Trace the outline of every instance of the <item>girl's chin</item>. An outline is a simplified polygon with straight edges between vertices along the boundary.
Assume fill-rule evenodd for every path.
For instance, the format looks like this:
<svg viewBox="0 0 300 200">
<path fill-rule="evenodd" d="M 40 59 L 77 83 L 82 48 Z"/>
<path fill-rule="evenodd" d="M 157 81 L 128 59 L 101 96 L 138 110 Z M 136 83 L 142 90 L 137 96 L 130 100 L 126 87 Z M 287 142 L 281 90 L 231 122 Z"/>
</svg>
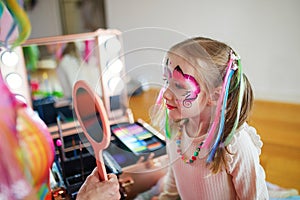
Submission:
<svg viewBox="0 0 300 200">
<path fill-rule="evenodd" d="M 173 113 L 171 110 L 169 113 L 169 119 L 170 119 L 176 122 L 177 121 L 179 121 L 183 119 L 183 117 L 177 113 Z"/>
</svg>

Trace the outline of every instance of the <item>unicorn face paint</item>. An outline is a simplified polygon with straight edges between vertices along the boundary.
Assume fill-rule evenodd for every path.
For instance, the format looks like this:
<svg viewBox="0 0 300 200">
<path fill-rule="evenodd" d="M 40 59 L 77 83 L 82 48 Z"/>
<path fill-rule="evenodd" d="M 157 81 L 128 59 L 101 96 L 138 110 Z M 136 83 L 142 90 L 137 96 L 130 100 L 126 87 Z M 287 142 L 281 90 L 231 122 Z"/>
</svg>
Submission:
<svg viewBox="0 0 300 200">
<path fill-rule="evenodd" d="M 176 89 L 178 90 L 182 90 L 183 94 L 182 95 L 184 99 L 183 100 L 183 106 L 187 107 L 191 107 L 192 102 L 195 100 L 200 92 L 200 87 L 198 83 L 193 76 L 186 74 L 184 74 L 179 65 L 177 65 L 174 70 L 173 73 L 173 77 L 175 84 Z"/>
<path fill-rule="evenodd" d="M 199 93 L 200 93 L 200 86 L 196 80 L 192 75 L 186 74 L 183 71 L 179 65 L 177 65 L 173 70 L 171 73 L 171 69 L 167 66 L 164 67 L 164 77 L 168 85 L 168 86 L 173 92 L 176 96 L 177 101 L 182 103 L 183 107 L 189 108 L 192 106 L 192 102 L 197 98 Z"/>
<path fill-rule="evenodd" d="M 202 115 L 205 107 L 205 93 L 202 94 L 200 85 L 197 81 L 192 74 L 195 74 L 196 72 L 195 68 L 189 63 L 185 60 L 177 56 L 170 56 L 165 64 L 164 69 L 164 80 L 166 81 L 165 90 L 163 96 L 165 100 L 165 104 L 168 110 L 169 115 L 170 119 L 177 120 L 199 116 L 201 112 Z"/>
</svg>

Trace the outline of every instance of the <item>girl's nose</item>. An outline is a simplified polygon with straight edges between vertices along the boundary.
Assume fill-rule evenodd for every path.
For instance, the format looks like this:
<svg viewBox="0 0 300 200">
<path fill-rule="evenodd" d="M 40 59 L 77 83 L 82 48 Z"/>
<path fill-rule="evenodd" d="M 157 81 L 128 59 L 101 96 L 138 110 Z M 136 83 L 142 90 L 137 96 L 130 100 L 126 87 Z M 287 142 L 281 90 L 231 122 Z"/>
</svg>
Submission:
<svg viewBox="0 0 300 200">
<path fill-rule="evenodd" d="M 163 94 L 163 97 L 164 99 L 169 101 L 173 99 L 174 95 L 173 94 L 169 88 L 166 88 Z"/>
</svg>

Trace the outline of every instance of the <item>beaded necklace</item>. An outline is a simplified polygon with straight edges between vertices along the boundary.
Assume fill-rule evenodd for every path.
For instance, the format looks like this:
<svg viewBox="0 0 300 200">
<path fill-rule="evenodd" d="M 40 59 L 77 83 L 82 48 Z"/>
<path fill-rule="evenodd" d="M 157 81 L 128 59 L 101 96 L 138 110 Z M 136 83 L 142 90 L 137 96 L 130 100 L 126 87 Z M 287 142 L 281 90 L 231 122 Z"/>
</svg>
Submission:
<svg viewBox="0 0 300 200">
<path fill-rule="evenodd" d="M 182 153 L 181 146 L 182 127 L 181 127 L 177 134 L 176 143 L 177 148 L 177 152 L 180 156 L 183 161 L 187 164 L 191 164 L 195 161 L 196 161 L 202 146 L 204 142 L 202 141 L 198 146 L 191 157 L 190 158 L 186 158 L 184 154 Z"/>
</svg>

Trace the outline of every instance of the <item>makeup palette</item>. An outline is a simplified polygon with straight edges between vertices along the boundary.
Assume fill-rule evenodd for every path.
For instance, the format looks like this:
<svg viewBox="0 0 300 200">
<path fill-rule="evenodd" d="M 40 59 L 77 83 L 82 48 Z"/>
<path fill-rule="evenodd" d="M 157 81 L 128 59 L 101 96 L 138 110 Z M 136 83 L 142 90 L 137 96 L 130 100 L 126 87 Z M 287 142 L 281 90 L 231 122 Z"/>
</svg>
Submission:
<svg viewBox="0 0 300 200">
<path fill-rule="evenodd" d="M 113 135 L 114 135 L 131 151 L 135 154 L 140 155 L 140 154 L 153 152 L 164 147 L 165 147 L 165 142 L 157 137 L 157 136 L 147 129 L 140 124 L 136 122 L 137 123 L 127 123 L 112 125 L 111 128 Z"/>
</svg>

